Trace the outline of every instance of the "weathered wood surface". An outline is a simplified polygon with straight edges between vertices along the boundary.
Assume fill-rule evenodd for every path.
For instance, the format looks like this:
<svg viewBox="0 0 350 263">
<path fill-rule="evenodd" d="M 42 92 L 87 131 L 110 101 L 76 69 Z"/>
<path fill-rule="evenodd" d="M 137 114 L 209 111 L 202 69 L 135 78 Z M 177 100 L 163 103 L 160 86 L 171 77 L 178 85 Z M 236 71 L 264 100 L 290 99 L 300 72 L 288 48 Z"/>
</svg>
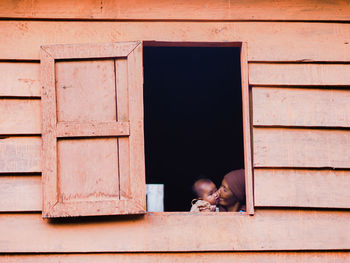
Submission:
<svg viewBox="0 0 350 263">
<path fill-rule="evenodd" d="M 163 1 L 151 0 L 153 1 L 137 0 L 131 3 L 125 0 L 83 1 L 61 1 L 57 0 L 48 2 L 44 0 L 35 1 L 25 0 L 19 1 L 3 1 L 0 5 L 0 17 L 9 18 L 36 18 L 59 19 L 86 19 L 145 20 L 307 20 L 323 20 L 350 21 L 350 7 L 346 0 L 329 1 L 297 0 L 290 1 L 286 0 L 270 1 L 265 0 L 259 1 L 250 0 L 242 1 L 210 0 L 205 2 L 180 0 L 174 1 L 169 0 Z"/>
<path fill-rule="evenodd" d="M 75 218 L 68 221 L 61 220 L 52 222 L 42 219 L 40 214 L 0 214 L 0 232 L 1 252 L 5 253 L 38 252 L 114 252 L 191 251 L 225 251 L 260 250 L 326 250 L 345 249 L 350 250 L 350 212 L 346 211 L 282 210 L 256 210 L 254 216 L 237 213 L 208 213 L 204 214 L 178 213 L 151 213 L 141 216 L 88 218 L 84 219 Z M 225 231 L 218 231 L 218 229 L 225 229 Z"/>
<path fill-rule="evenodd" d="M 350 64 L 344 64 L 281 64 L 249 63 L 249 81 L 251 85 L 289 85 L 316 86 L 331 85 L 350 86 Z M 41 93 L 40 88 L 40 79 L 39 75 L 40 67 L 39 63 L 22 63 L 0 62 L 0 70 L 5 73 L 0 75 L 1 85 L 0 92 L 0 96 L 30 96 L 40 97 Z M 297 92 L 302 92 L 296 89 L 294 93 L 298 97 Z M 342 91 L 331 91 L 336 94 Z M 256 92 L 265 91 L 264 88 Z M 320 91 L 318 96 L 323 96 Z M 304 91 L 308 93 L 313 91 Z M 289 90 L 284 91 L 288 92 Z"/>
<path fill-rule="evenodd" d="M 350 208 L 350 171 L 328 170 L 316 170 L 262 169 L 255 169 L 254 173 L 255 205 L 267 207 L 309 207 L 332 208 Z"/>
<path fill-rule="evenodd" d="M 166 41 L 244 41 L 248 42 L 248 61 L 257 61 L 350 61 L 350 46 L 349 42 L 350 24 L 344 23 L 309 23 L 267 22 L 197 22 L 193 23 L 179 22 L 72 22 L 62 21 L 58 22 L 34 21 L 1 21 L 0 26 L 0 31 L 2 38 L 2 47 L 0 51 L 0 59 L 39 59 L 39 49 L 40 45 L 59 44 L 90 43 L 103 43 L 123 41 L 151 40 Z"/>
<path fill-rule="evenodd" d="M 285 88 L 263 87 L 252 87 L 253 113 L 253 125 L 258 126 L 260 125 L 265 126 L 308 126 L 331 127 L 350 127 L 350 90 L 323 89 L 299 88 Z"/>
<path fill-rule="evenodd" d="M 130 169 L 128 177 L 128 180 L 123 179 L 125 189 L 130 190 L 130 199 L 135 201 L 138 205 L 139 209 L 146 211 L 146 185 L 144 143 L 144 132 L 143 91 L 143 62 L 142 64 L 143 56 L 143 49 L 142 44 L 139 44 L 128 57 L 127 68 L 127 77 L 128 85 L 127 89 L 128 95 L 130 129 L 129 144 L 129 159 L 130 163 L 128 168 Z M 130 207 L 130 211 L 138 209 Z"/>
<path fill-rule="evenodd" d="M 249 81 L 251 85 L 288 85 L 292 86 L 294 85 L 317 86 L 329 85 L 340 86 L 350 86 L 350 64 L 307 64 L 303 63 L 297 64 L 259 63 L 253 63 L 249 65 L 250 74 L 249 77 Z M 307 39 L 302 42 L 307 43 Z"/>
<path fill-rule="evenodd" d="M 241 81 L 242 103 L 242 110 L 243 114 L 242 118 L 243 122 L 243 133 L 244 155 L 245 179 L 246 201 L 246 210 L 250 216 L 254 214 L 253 186 L 253 170 L 252 151 L 251 128 L 251 113 L 249 79 L 248 56 L 248 43 L 244 42 L 241 49 Z"/>
<path fill-rule="evenodd" d="M 128 262 L 132 263 L 145 262 L 155 263 L 162 262 L 180 262 L 223 263 L 227 262 L 248 263 L 254 262 L 261 263 L 278 263 L 282 262 L 289 263 L 301 262 L 316 263 L 328 263 L 330 262 L 345 263 L 349 262 L 350 258 L 350 252 L 343 251 L 345 252 L 210 252 L 200 253 L 196 252 L 188 253 L 134 253 L 104 254 L 98 254 L 94 253 L 86 254 L 55 254 L 27 255 L 0 255 L 0 261 L 4 263 L 58 263 L 81 263 L 100 262 L 109 263 Z"/>
<path fill-rule="evenodd" d="M 27 176 L 19 175 L 14 176 L 0 176 L 0 212 L 10 212 L 33 211 L 41 211 L 42 207 L 41 198 L 41 177 L 39 176 L 25 175 Z"/>
<path fill-rule="evenodd" d="M 42 171 L 43 197 L 44 204 L 43 213 L 43 218 L 79 216 L 130 214 L 137 214 L 144 213 L 146 209 L 145 188 L 143 118 L 143 95 L 142 46 L 141 42 L 121 42 L 98 44 L 41 46 L 42 103 L 43 129 L 42 133 L 43 145 L 43 167 Z M 129 161 L 130 173 L 121 176 L 119 166 L 119 147 L 117 138 L 110 138 L 120 136 L 128 136 L 129 148 Z M 123 122 L 118 122 L 116 94 L 116 89 L 126 89 L 118 92 L 130 94 L 120 99 L 129 100 L 120 106 L 129 105 L 129 119 Z M 124 186 L 130 195 L 122 201 L 120 197 L 120 188 Z M 125 68 L 121 67 L 122 72 L 117 74 L 120 64 L 116 63 L 116 59 L 127 63 Z M 57 61 L 52 58 L 74 59 L 78 58 L 83 60 L 69 60 Z M 126 85 L 115 86 L 122 81 L 116 80 L 117 75 Z M 103 137 L 101 138 L 76 138 L 84 136 Z M 123 185 L 119 184 L 120 177 L 127 177 L 122 179 Z M 68 139 L 57 139 L 60 137 L 72 137 Z"/>
<path fill-rule="evenodd" d="M 89 201 L 97 201 L 101 202 L 105 199 L 119 199 L 119 183 L 117 143 L 117 138 L 98 138 L 92 139 L 88 139 L 75 139 L 59 140 L 57 147 L 57 155 L 58 169 L 57 176 L 59 179 L 56 200 L 61 203 Z M 62 214 L 74 213 L 63 208 Z"/>
<path fill-rule="evenodd" d="M 350 168 L 350 138 L 350 132 L 345 130 L 301 129 L 275 128 L 254 128 L 253 133 L 254 167 L 315 167 Z M 11 138 L 0 139 L 0 172 L 41 172 L 41 167 L 40 152 L 41 142 L 40 137 L 9 137 Z"/>
<path fill-rule="evenodd" d="M 0 96 L 19 96 L 36 97 L 40 97 L 41 93 L 40 84 L 40 72 L 39 63 L 23 63 L 19 62 L 15 63 L 7 62 L 0 62 L 0 86 Z M 2 46 L 1 49 L 6 48 Z"/>
<path fill-rule="evenodd" d="M 126 77 L 128 70 L 128 65 L 126 60 L 119 59 L 115 60 L 116 74 L 115 80 L 116 82 L 116 102 L 118 106 L 117 109 L 117 118 L 118 122 L 124 122 L 129 120 L 129 102 L 128 81 Z M 129 139 L 121 136 L 118 140 L 119 167 L 119 172 L 121 176 L 119 177 L 120 181 L 120 200 L 126 200 L 131 198 L 130 177 L 125 175 L 130 175 L 130 148 Z"/>
<path fill-rule="evenodd" d="M 41 141 L 40 137 L 0 137 L 0 173 L 7 173 L 36 172 L 41 172 Z"/>
<path fill-rule="evenodd" d="M 41 104 L 40 100 L 36 99 L 31 99 L 27 100 L 21 99 L 0 99 L 0 134 L 41 134 Z"/>
<path fill-rule="evenodd" d="M 303 207 L 326 208 L 350 208 L 350 175 L 350 171 L 346 170 L 305 170 L 299 169 L 295 170 L 291 169 L 255 169 L 254 174 L 254 198 L 256 206 L 269 207 Z M 17 211 L 41 211 L 41 180 L 40 176 L 25 176 L 17 175 L 12 177 L 6 176 L 0 177 L 0 198 L 0 211 L 14 212 Z M 73 185 L 67 188 L 78 188 L 80 193 L 84 195 L 84 185 L 80 185 L 78 178 L 72 177 L 62 181 L 63 185 L 67 180 Z M 113 183 L 108 187 L 113 193 Z M 106 181 L 106 179 L 101 178 L 101 181 Z M 103 172 L 104 176 L 108 172 Z M 97 188 L 102 186 L 94 186 Z M 79 198 L 75 195 L 74 198 Z M 90 199 L 94 197 L 89 196 Z"/>
<path fill-rule="evenodd" d="M 61 45 L 63 44 L 41 46 L 41 48 L 50 54 L 55 59 L 77 59 L 98 58 L 102 59 L 112 57 L 127 57 L 130 52 L 134 49 L 138 42 L 129 42 L 125 41 L 118 43 L 101 43 L 91 42 L 84 44 L 71 44 Z M 75 66 L 79 66 L 79 63 L 71 63 Z"/>
<path fill-rule="evenodd" d="M 72 122 L 59 122 L 57 125 L 57 137 L 85 137 L 108 136 L 125 136 L 129 135 L 129 122 L 112 122 L 94 123 Z"/>
<path fill-rule="evenodd" d="M 350 90 L 338 89 L 312 88 L 308 89 L 304 88 L 288 88 L 266 87 L 256 87 L 252 89 L 253 103 L 253 125 L 300 126 L 344 127 L 350 127 L 350 106 L 348 102 L 350 99 Z M 37 134 L 41 132 L 40 122 L 40 102 L 36 100 L 19 100 L 12 99 L 1 101 L 0 109 L 0 133 L 5 134 Z M 26 93 L 16 94 L 22 97 Z M 333 65 L 324 65 L 328 67 Z M 20 71 L 22 67 L 17 68 Z"/>
<path fill-rule="evenodd" d="M 116 121 L 115 81 L 114 59 L 104 60 L 62 61 L 55 62 L 55 83 L 56 95 L 57 105 L 52 105 L 57 107 L 57 121 L 92 122 L 101 122 Z M 82 57 L 84 53 L 78 49 L 79 45 L 72 51 L 68 48 L 69 52 L 76 51 Z M 63 45 L 62 49 L 64 57 L 64 50 L 66 50 Z M 74 58 L 74 52 L 70 55 Z M 92 49 L 90 53 L 95 53 Z M 99 50 L 101 48 L 95 47 Z"/>
<path fill-rule="evenodd" d="M 342 130 L 305 129 L 271 128 L 253 128 L 254 152 L 254 167 L 310 167 L 350 168 L 350 131 Z"/>
<path fill-rule="evenodd" d="M 57 203 L 58 193 L 57 194 L 59 180 L 57 174 L 58 170 L 57 159 L 57 138 L 56 134 L 57 118 L 57 110 L 55 70 L 55 62 L 51 55 L 44 50 L 40 48 L 40 78 L 42 89 L 42 96 L 41 100 L 42 114 L 41 118 L 42 122 L 42 146 L 41 150 L 42 164 L 42 183 L 43 215 L 46 216 L 52 207 Z"/>
</svg>

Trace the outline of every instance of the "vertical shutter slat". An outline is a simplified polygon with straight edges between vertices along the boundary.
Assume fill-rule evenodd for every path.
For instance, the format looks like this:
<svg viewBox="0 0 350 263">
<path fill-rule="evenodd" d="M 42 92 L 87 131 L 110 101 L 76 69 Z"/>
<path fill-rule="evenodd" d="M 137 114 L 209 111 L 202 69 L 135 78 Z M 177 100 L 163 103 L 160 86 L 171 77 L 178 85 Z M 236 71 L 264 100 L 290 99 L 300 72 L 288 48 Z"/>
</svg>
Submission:
<svg viewBox="0 0 350 263">
<path fill-rule="evenodd" d="M 140 175 L 145 173 L 144 146 L 143 113 L 143 89 L 138 88 L 139 86 L 143 86 L 143 80 L 142 49 L 142 45 L 138 45 L 128 57 L 128 81 L 129 103 L 130 134 L 130 183 L 131 195 L 134 200 L 140 200 L 146 195 L 145 190 L 145 178 Z"/>
<path fill-rule="evenodd" d="M 118 121 L 125 121 L 129 120 L 129 106 L 128 85 L 127 78 L 122 77 L 128 75 L 128 61 L 123 59 L 115 60 L 116 70 L 116 91 L 117 111 L 117 115 Z M 129 143 L 129 138 L 118 138 L 119 164 L 119 171 L 121 175 L 119 184 L 120 186 L 120 200 L 126 200 L 131 198 L 130 185 L 130 176 L 122 176 L 130 174 L 130 166 Z"/>
<path fill-rule="evenodd" d="M 56 110 L 55 77 L 54 58 L 43 49 L 41 51 L 41 73 L 42 93 L 42 97 L 41 101 L 42 105 L 42 173 L 43 195 L 45 198 L 43 201 L 43 211 L 48 211 L 50 208 L 55 206 L 58 201 L 57 198 L 57 190 L 52 186 L 57 186 L 57 150 L 56 127 L 56 120 L 57 122 Z"/>
</svg>

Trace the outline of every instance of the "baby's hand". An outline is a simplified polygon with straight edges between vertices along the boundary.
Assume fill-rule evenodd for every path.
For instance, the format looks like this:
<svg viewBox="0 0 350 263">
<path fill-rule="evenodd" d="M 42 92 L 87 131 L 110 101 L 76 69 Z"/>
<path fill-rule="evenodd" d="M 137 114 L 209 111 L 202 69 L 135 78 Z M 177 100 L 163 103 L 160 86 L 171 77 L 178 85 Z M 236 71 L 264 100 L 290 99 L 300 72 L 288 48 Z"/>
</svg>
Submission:
<svg viewBox="0 0 350 263">
<path fill-rule="evenodd" d="M 216 210 L 216 206 L 214 205 L 207 205 L 209 206 L 205 206 L 199 207 L 200 212 L 215 212 Z"/>
<path fill-rule="evenodd" d="M 211 213 L 212 212 L 216 212 L 216 205 L 211 205 L 210 208 Z"/>
</svg>

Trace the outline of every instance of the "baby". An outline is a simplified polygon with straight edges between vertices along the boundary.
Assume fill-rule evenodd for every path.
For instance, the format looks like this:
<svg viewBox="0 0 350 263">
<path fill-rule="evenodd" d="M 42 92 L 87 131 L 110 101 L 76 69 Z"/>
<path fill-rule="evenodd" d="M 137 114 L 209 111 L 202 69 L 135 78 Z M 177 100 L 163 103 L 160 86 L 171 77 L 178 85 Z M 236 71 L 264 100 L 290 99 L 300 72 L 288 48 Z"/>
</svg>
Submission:
<svg viewBox="0 0 350 263">
<path fill-rule="evenodd" d="M 215 212 L 216 210 L 216 205 L 218 204 L 219 198 L 219 193 L 214 183 L 209 179 L 198 179 L 194 184 L 192 188 L 197 197 L 197 198 L 192 200 L 192 206 L 190 212 Z"/>
</svg>

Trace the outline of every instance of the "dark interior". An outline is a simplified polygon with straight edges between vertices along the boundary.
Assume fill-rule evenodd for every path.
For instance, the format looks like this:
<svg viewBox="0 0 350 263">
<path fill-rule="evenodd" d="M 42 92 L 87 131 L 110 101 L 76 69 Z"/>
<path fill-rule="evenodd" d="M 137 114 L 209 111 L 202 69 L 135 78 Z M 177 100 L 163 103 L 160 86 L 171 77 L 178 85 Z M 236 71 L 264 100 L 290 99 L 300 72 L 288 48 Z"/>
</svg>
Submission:
<svg viewBox="0 0 350 263">
<path fill-rule="evenodd" d="M 201 177 L 208 177 L 219 187 L 222 179 L 225 174 L 234 169 L 244 168 L 241 80 L 240 59 L 240 47 L 144 47 L 144 115 L 146 171 L 146 183 L 159 183 L 164 184 L 164 203 L 165 211 L 189 211 L 194 196 L 191 189 L 195 180 Z"/>
</svg>

